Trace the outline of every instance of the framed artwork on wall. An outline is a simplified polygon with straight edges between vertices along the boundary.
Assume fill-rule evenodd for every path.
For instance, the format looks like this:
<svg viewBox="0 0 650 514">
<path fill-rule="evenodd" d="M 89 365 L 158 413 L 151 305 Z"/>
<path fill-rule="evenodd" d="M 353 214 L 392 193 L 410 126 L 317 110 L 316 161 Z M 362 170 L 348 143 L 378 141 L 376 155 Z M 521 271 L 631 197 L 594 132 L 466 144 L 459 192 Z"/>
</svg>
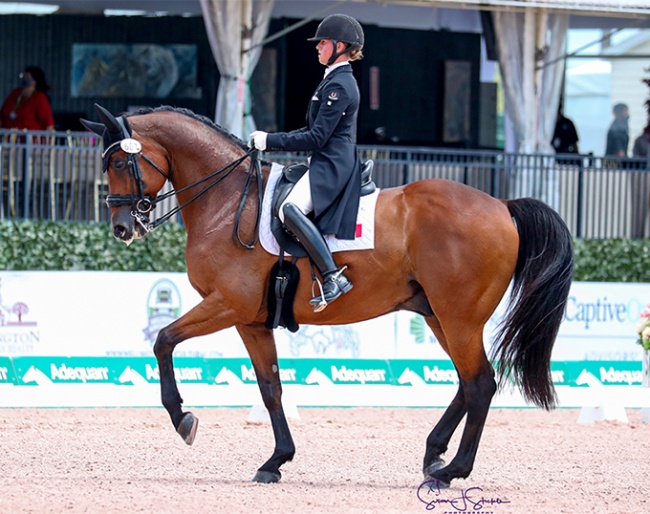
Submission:
<svg viewBox="0 0 650 514">
<path fill-rule="evenodd" d="M 119 44 L 72 44 L 71 97 L 88 97 L 109 98 L 113 97 L 140 98 L 181 98 L 200 99 L 202 94 L 201 88 L 197 86 L 197 45 Z"/>
<path fill-rule="evenodd" d="M 471 61 L 457 61 L 447 60 L 445 64 L 444 103 L 444 116 L 443 141 L 447 143 L 462 143 L 470 140 L 470 105 L 471 83 Z"/>
</svg>

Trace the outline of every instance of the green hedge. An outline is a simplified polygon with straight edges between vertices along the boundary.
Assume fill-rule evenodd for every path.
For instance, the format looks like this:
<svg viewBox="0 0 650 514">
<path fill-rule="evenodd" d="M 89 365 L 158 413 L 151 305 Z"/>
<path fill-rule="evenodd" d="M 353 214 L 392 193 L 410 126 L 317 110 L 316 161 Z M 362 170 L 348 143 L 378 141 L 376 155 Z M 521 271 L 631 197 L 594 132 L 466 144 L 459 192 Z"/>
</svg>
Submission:
<svg viewBox="0 0 650 514">
<path fill-rule="evenodd" d="M 163 225 L 143 239 L 134 241 L 129 247 L 112 237 L 110 223 L 66 223 L 19 221 L 1 221 L 0 226 L 0 270 L 82 270 L 105 271 L 155 271 L 182 272 L 186 270 L 184 256 L 186 238 L 184 229 L 181 225 L 174 223 Z"/>
<path fill-rule="evenodd" d="M 0 221 L 0 270 L 80 270 L 185 272 L 184 252 L 186 237 L 182 226 L 175 223 L 164 224 L 142 240 L 136 240 L 129 247 L 113 238 L 109 223 L 65 223 L 18 221 Z M 580 240 L 575 243 L 576 262 L 574 280 L 581 281 L 626 282 L 650 282 L 650 240 Z"/>
</svg>

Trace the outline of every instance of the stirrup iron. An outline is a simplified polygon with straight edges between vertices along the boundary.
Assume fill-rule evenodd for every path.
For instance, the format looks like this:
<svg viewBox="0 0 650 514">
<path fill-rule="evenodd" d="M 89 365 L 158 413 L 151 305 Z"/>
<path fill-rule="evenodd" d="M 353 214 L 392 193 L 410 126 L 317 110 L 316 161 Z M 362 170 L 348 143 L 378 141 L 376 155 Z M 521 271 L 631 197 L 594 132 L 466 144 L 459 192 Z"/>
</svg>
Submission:
<svg viewBox="0 0 650 514">
<path fill-rule="evenodd" d="M 312 291 L 312 298 L 316 298 L 314 287 L 315 283 L 317 285 L 320 292 L 320 297 L 321 299 L 319 303 L 313 306 L 313 312 L 317 313 L 320 312 L 326 308 L 328 304 L 324 296 L 324 292 L 321 281 L 314 275 L 313 278 L 311 293 Z"/>
<path fill-rule="evenodd" d="M 329 304 L 325 298 L 325 295 L 321 281 L 314 275 L 314 280 L 312 283 L 312 299 L 309 303 L 313 305 L 313 311 L 316 313 L 320 312 L 326 308 Z M 341 291 L 340 295 L 334 298 L 336 299 L 347 292 L 340 287 L 337 282 L 338 279 L 344 272 L 348 267 L 347 264 L 339 269 L 332 273 L 327 277 L 327 281 L 335 282 Z M 312 303 L 318 296 L 314 295 L 314 283 L 317 283 L 320 293 L 320 300 L 317 304 Z"/>
</svg>

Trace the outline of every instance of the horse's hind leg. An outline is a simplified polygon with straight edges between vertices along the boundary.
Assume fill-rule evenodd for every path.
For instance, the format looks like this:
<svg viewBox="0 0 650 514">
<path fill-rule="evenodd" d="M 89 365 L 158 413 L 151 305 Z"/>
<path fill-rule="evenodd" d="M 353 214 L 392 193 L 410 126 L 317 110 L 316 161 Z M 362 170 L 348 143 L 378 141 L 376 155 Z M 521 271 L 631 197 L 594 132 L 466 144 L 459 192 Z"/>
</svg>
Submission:
<svg viewBox="0 0 650 514">
<path fill-rule="evenodd" d="M 459 394 L 463 394 L 467 417 L 458 450 L 455 456 L 447 466 L 437 469 L 425 469 L 425 475 L 429 478 L 438 479 L 442 485 L 448 485 L 454 478 L 465 478 L 471 473 L 482 433 L 492 398 L 496 391 L 496 384 L 493 370 L 487 359 L 483 348 L 482 327 L 463 344 L 455 348 L 450 347 L 450 354 L 458 372 L 461 386 L 454 401 L 458 400 Z M 449 426 L 462 419 L 459 400 L 458 406 L 454 407 L 452 401 Z M 445 432 L 441 429 L 440 434 L 447 436 Z"/>
<path fill-rule="evenodd" d="M 453 434 L 467 412 L 462 382 L 461 381 L 457 393 L 441 418 L 435 426 L 427 438 L 425 455 L 423 462 L 423 472 L 426 478 L 431 476 L 434 471 L 443 467 L 445 463 L 441 457 L 447 450 L 449 442 Z M 443 348 L 448 353 L 446 340 L 438 322 L 435 317 L 427 317 L 425 320 L 434 333 L 437 339 Z"/>
<path fill-rule="evenodd" d="M 443 415 L 433 429 L 427 438 L 426 443 L 426 449 L 423 464 L 423 472 L 425 477 L 431 477 L 434 471 L 443 467 L 445 463 L 441 456 L 447 451 L 449 441 L 466 413 L 465 399 L 462 382 L 455 396 Z"/>
<path fill-rule="evenodd" d="M 282 390 L 277 355 L 273 333 L 262 325 L 244 326 L 237 325 L 237 329 L 246 347 L 252 362 L 264 404 L 269 413 L 275 438 L 275 448 L 272 455 L 259 469 L 252 481 L 265 483 L 278 482 L 281 477 L 280 466 L 286 462 L 292 460 L 295 452 L 295 447 L 281 403 Z"/>
</svg>

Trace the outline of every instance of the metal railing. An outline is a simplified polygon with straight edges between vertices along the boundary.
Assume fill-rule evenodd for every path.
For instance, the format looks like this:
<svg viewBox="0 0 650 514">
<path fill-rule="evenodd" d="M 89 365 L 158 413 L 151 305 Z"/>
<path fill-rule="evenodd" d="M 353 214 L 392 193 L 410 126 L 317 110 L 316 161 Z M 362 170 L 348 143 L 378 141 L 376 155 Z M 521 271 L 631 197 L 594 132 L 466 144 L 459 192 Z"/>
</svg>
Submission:
<svg viewBox="0 0 650 514">
<path fill-rule="evenodd" d="M 108 216 L 102 200 L 106 193 L 106 181 L 101 172 L 101 140 L 90 133 L 18 131 L 0 130 L 0 174 L 2 178 L 2 192 L 0 196 L 0 217 L 5 218 L 92 221 L 105 221 Z"/>
<path fill-rule="evenodd" d="M 0 195 L 0 219 L 39 219 L 57 221 L 108 221 L 110 216 L 105 200 L 108 190 L 107 176 L 102 173 L 102 139 L 90 132 L 47 132 L 6 130 L 0 129 L 0 175 L 2 179 L 2 191 Z M 159 212 L 167 212 L 177 204 L 175 198 L 169 198 L 160 203 Z M 172 189 L 168 183 L 162 192 Z"/>
<path fill-rule="evenodd" d="M 633 238 L 649 236 L 650 167 L 645 160 L 575 155 L 556 156 L 508 154 L 496 151 L 460 150 L 374 146 L 360 146 L 362 158 L 375 160 L 373 179 L 380 188 L 394 187 L 428 178 L 441 178 L 464 183 L 497 198 L 504 199 L 532 196 L 546 202 L 558 211 L 576 238 Z M 2 179 L 2 191 L 0 197 L 0 218 L 35 219 L 82 221 L 107 221 L 110 215 L 104 202 L 107 191 L 106 177 L 101 171 L 101 139 L 87 132 L 39 132 L 9 131 L 0 129 L 0 175 Z M 283 164 L 304 160 L 304 156 L 287 153 L 265 154 L 266 159 Z M 173 197 L 157 208 L 158 216 L 170 210 L 175 204 Z"/>
<path fill-rule="evenodd" d="M 423 179 L 438 178 L 456 181 L 471 186 L 499 199 L 533 197 L 542 200 L 554 208 L 565 221 L 574 237 L 594 239 L 650 237 L 650 160 L 612 157 L 596 157 L 592 155 L 535 155 L 512 154 L 497 151 L 361 146 L 362 159 L 374 159 L 374 180 L 380 188 L 399 186 Z M 266 157 L 282 164 L 301 160 L 295 154 L 277 153 Z"/>
</svg>

